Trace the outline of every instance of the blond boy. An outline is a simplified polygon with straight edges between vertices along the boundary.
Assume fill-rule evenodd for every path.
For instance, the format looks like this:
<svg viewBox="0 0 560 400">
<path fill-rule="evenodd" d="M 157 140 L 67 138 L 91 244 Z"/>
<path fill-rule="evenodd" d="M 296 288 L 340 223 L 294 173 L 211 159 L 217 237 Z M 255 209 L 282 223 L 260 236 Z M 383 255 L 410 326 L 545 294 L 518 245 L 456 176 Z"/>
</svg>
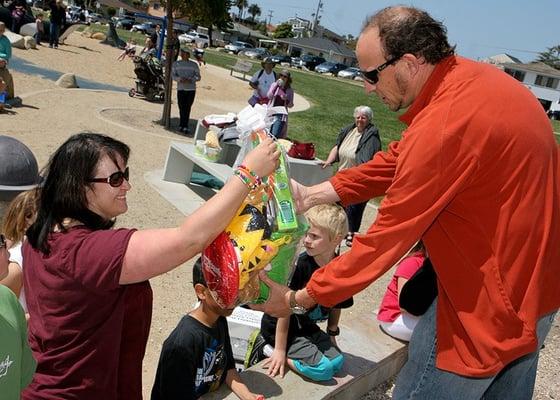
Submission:
<svg viewBox="0 0 560 400">
<path fill-rule="evenodd" d="M 354 304 L 351 298 L 331 309 L 319 305 L 303 315 L 293 315 L 288 318 L 277 318 L 264 314 L 261 324 L 261 333 L 269 347 L 265 345 L 265 354 L 269 356 L 264 365 L 268 366 L 269 376 L 284 375 L 286 364 L 297 373 L 315 381 L 328 381 L 341 369 L 344 359 L 334 340 L 339 333 L 338 324 L 342 308 L 348 308 Z M 303 241 L 305 252 L 300 255 L 289 284 L 291 290 L 298 290 L 304 287 L 315 270 L 326 264 L 336 256 L 339 244 L 348 231 L 347 217 L 343 208 L 335 204 L 314 206 L 305 215 L 310 226 Z M 328 320 L 326 331 L 322 331 L 316 322 Z M 274 347 L 270 355 L 270 346 Z"/>
</svg>

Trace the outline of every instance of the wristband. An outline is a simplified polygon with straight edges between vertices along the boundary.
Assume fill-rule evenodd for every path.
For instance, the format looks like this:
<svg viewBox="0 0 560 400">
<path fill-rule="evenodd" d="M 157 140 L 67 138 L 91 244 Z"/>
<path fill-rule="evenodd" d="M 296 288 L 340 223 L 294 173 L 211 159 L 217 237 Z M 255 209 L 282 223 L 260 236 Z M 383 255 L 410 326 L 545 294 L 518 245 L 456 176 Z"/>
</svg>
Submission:
<svg viewBox="0 0 560 400">
<path fill-rule="evenodd" d="M 329 336 L 338 336 L 340 333 L 340 328 L 338 327 L 337 326 L 336 330 L 331 330 L 327 327 L 326 331 Z"/>
<path fill-rule="evenodd" d="M 261 179 L 252 171 L 243 165 L 239 165 L 234 172 L 234 175 L 238 177 L 249 189 L 250 191 L 254 190 L 259 187 L 262 183 Z"/>
</svg>

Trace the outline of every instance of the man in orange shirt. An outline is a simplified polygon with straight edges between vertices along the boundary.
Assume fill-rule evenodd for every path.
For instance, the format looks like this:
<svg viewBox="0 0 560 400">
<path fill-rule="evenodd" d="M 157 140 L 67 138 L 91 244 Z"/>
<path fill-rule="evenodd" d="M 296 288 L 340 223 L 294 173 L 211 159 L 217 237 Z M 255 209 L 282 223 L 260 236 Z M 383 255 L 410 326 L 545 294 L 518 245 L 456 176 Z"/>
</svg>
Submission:
<svg viewBox="0 0 560 400">
<path fill-rule="evenodd" d="M 377 153 L 371 161 L 340 172 L 329 181 L 312 187 L 294 184 L 295 199 L 301 212 L 316 204 L 340 201 L 346 205 L 385 195 L 375 222 L 366 234 L 356 236 L 351 250 L 315 272 L 305 289 L 294 292 L 261 276 L 272 288 L 269 302 L 257 308 L 276 316 L 303 312 L 316 304 L 331 306 L 361 291 L 392 267 L 419 239 L 423 240 L 437 275 L 439 296 L 419 322 L 411 338 L 408 361 L 399 375 L 393 395 L 397 399 L 529 399 L 532 395 L 539 351 L 560 305 L 560 208 L 558 147 L 553 137 L 551 126 L 539 102 L 527 88 L 497 68 L 456 56 L 447 39 L 445 27 L 423 11 L 410 7 L 388 7 L 369 19 L 358 41 L 356 50 L 367 92 L 373 92 L 393 111 L 407 109 L 400 119 L 408 125 L 400 141 L 391 144 L 388 151 Z"/>
</svg>

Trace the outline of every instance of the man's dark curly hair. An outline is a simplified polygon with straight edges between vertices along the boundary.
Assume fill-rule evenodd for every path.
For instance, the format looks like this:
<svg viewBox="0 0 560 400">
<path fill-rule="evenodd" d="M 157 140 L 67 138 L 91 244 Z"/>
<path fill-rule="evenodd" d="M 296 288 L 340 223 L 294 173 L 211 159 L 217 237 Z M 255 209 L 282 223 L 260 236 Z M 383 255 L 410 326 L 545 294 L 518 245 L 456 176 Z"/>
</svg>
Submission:
<svg viewBox="0 0 560 400">
<path fill-rule="evenodd" d="M 413 7 L 398 6 L 384 8 L 366 20 L 362 33 L 372 28 L 378 28 L 383 49 L 387 59 L 401 56 L 407 53 L 413 54 L 417 57 L 424 57 L 428 63 L 435 64 L 455 52 L 455 46 L 451 46 L 448 42 L 446 28 L 442 23 L 433 19 L 427 12 Z"/>
</svg>

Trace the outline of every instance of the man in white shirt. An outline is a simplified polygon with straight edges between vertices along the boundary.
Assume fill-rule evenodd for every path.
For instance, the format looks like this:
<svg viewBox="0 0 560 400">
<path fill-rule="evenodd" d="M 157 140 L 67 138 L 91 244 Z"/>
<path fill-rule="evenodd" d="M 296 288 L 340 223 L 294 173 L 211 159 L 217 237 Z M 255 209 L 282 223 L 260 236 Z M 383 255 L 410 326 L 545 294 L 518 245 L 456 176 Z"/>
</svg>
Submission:
<svg viewBox="0 0 560 400">
<path fill-rule="evenodd" d="M 255 73 L 249 82 L 249 86 L 254 89 L 252 97 L 247 102 L 252 106 L 258 103 L 261 104 L 267 104 L 269 100 L 267 94 L 270 87 L 276 80 L 276 74 L 273 70 L 275 63 L 267 57 L 261 62 L 262 69 Z"/>
</svg>

